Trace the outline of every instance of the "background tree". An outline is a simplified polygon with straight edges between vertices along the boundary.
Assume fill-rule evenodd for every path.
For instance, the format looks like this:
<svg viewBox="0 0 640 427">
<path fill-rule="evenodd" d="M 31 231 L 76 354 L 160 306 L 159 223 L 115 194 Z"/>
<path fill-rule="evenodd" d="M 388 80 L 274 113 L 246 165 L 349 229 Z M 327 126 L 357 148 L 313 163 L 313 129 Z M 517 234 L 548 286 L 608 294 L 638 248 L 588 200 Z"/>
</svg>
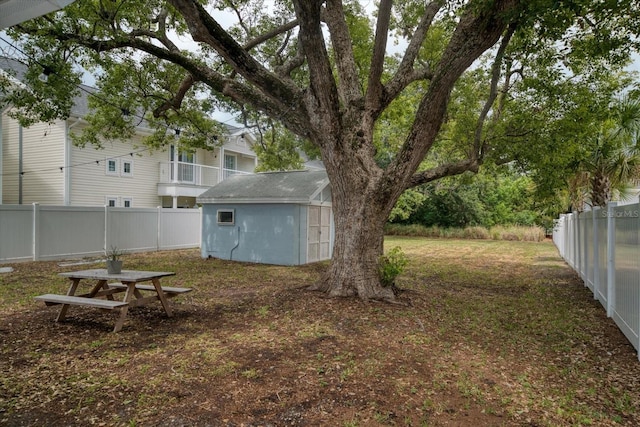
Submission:
<svg viewBox="0 0 640 427">
<path fill-rule="evenodd" d="M 526 52 L 567 39 L 573 43 L 566 48 L 590 54 L 628 55 L 630 30 L 637 35 L 638 13 L 633 0 L 613 1 L 490 0 L 444 1 L 381 0 L 371 23 L 358 2 L 334 0 L 274 1 L 266 5 L 259 1 L 212 2 L 207 4 L 197 0 L 114 0 L 76 2 L 55 17 L 42 18 L 18 27 L 12 36 L 22 40 L 34 66 L 45 63 L 56 71 L 72 55 L 87 69 L 101 71 L 97 87 L 109 103 L 97 106 L 96 123 L 130 105 L 160 129 L 149 143 L 167 144 L 167 128 L 181 128 L 180 143 L 204 146 L 221 131 L 207 115 L 217 108 L 230 108 L 259 112 L 281 123 L 287 130 L 317 146 L 331 182 L 336 233 L 332 262 L 318 288 L 333 296 L 357 295 L 362 298 L 394 299 L 392 290 L 382 286 L 377 268 L 383 245 L 383 226 L 404 190 L 468 171 L 476 172 L 489 149 L 485 143 L 500 91 L 509 82 L 510 43 L 521 39 L 515 51 Z M 483 55 L 489 66 L 480 113 L 475 117 L 472 136 L 447 156 L 422 164 L 432 148 L 440 143 L 441 126 L 447 119 L 448 103 L 454 87 L 465 71 Z M 407 96 L 416 99 L 411 120 L 396 135 L 383 162 L 374 137 L 388 107 Z M 225 29 L 211 14 L 219 7 L 234 13 L 238 25 Z M 388 54 L 387 41 L 394 34 L 406 40 L 406 49 L 395 59 Z M 175 36 L 189 37 L 198 45 L 189 51 L 178 46 Z M 79 142 L 99 143 L 100 130 L 82 137 Z M 112 122 L 123 129 L 134 127 L 133 119 Z M 112 127 L 107 127 L 106 137 L 115 137 Z"/>
<path fill-rule="evenodd" d="M 422 201 L 416 206 L 405 207 L 404 215 L 390 218 L 392 222 L 430 226 L 463 228 L 469 226 L 481 226 L 488 228 L 498 225 L 550 225 L 553 218 L 547 218 L 543 215 L 535 197 L 535 186 L 531 178 L 514 171 L 510 167 L 504 166 L 497 168 L 488 165 L 476 175 L 466 174 L 437 181 L 421 187 Z"/>
<path fill-rule="evenodd" d="M 588 183 L 589 203 L 593 206 L 604 207 L 610 201 L 614 191 L 623 192 L 628 185 L 640 177 L 640 146 L 638 146 L 638 138 L 640 130 L 640 101 L 628 97 L 612 105 L 612 117 L 602 123 L 598 132 L 587 139 L 586 144 L 590 149 L 584 159 L 580 162 L 577 182 L 581 178 Z M 576 186 L 575 191 L 580 191 L 581 187 Z"/>
</svg>

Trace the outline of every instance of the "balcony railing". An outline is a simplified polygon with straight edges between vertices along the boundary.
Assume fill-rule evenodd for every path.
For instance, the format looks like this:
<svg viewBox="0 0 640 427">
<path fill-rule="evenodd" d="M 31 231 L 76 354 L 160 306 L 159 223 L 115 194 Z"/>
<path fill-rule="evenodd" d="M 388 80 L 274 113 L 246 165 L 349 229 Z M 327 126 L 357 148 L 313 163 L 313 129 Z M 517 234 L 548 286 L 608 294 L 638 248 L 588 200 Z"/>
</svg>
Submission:
<svg viewBox="0 0 640 427">
<path fill-rule="evenodd" d="M 251 172 L 227 169 L 223 169 L 221 178 L 219 168 L 205 165 L 181 162 L 165 162 L 160 164 L 160 173 L 159 182 L 163 184 L 170 184 L 168 183 L 191 185 L 207 187 L 213 186 L 222 180 L 237 174 L 251 174 Z"/>
</svg>

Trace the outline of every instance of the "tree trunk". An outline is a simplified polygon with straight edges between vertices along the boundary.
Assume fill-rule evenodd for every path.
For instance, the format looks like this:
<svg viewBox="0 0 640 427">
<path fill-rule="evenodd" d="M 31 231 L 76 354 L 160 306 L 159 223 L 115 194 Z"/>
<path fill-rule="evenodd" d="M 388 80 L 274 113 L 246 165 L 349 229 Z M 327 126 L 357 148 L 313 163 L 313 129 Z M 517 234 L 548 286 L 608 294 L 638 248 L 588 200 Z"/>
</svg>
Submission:
<svg viewBox="0 0 640 427">
<path fill-rule="evenodd" d="M 611 183 L 609 178 L 605 175 L 600 172 L 594 174 L 591 180 L 591 201 L 593 206 L 605 207 L 609 201 L 610 196 L 611 192 Z"/>
<path fill-rule="evenodd" d="M 357 296 L 362 299 L 393 300 L 394 294 L 392 288 L 382 286 L 379 271 L 379 260 L 383 252 L 384 226 L 388 218 L 389 213 L 400 193 L 399 186 L 392 191 L 385 190 L 382 184 L 382 171 L 375 163 L 367 151 L 370 144 L 358 144 L 354 142 L 371 136 L 372 132 L 345 131 L 342 136 L 341 151 L 335 150 L 328 156 L 323 156 L 331 184 L 333 213 L 335 228 L 335 237 L 331 262 L 330 266 L 319 283 L 312 287 L 334 297 Z"/>
<path fill-rule="evenodd" d="M 345 204 L 336 199 L 336 195 L 333 191 L 333 209 L 336 232 L 331 263 L 320 282 L 312 288 L 319 290 L 332 297 L 357 296 L 364 300 L 374 299 L 390 301 L 394 300 L 394 294 L 391 288 L 382 286 L 379 273 L 379 259 L 383 252 L 384 225 L 388 216 L 376 209 L 372 209 L 371 203 L 364 195 L 349 198 Z"/>
</svg>

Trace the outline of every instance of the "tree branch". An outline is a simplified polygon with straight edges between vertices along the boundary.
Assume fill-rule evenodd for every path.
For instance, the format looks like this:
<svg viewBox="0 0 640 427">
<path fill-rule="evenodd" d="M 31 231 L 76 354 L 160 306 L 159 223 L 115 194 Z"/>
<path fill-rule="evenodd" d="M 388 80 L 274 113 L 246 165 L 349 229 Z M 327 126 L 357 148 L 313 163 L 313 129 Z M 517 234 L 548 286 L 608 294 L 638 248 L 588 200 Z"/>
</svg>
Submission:
<svg viewBox="0 0 640 427">
<path fill-rule="evenodd" d="M 295 56 L 291 57 L 290 59 L 280 66 L 276 67 L 275 71 L 279 76 L 289 78 L 291 73 L 294 69 L 298 68 L 303 65 L 305 61 L 305 57 L 303 52 L 301 48 L 298 48 Z"/>
<path fill-rule="evenodd" d="M 258 45 L 267 41 L 281 34 L 291 30 L 298 26 L 298 20 L 296 19 L 259 36 L 251 40 L 244 45 L 243 48 L 248 51 L 252 49 Z"/>
<path fill-rule="evenodd" d="M 354 58 L 352 42 L 348 26 L 345 20 L 345 16 L 341 0 L 327 0 L 326 4 L 325 15 L 323 20 L 327 25 L 329 30 L 340 83 L 338 87 L 339 94 L 342 102 L 347 105 L 351 105 L 362 97 L 357 69 Z"/>
<path fill-rule="evenodd" d="M 451 90 L 460 76 L 479 56 L 496 43 L 508 25 L 507 17 L 520 6 L 519 0 L 495 0 L 491 5 L 479 10 L 471 8 L 464 13 L 435 70 L 428 90 L 419 105 L 413 125 L 403 145 L 392 163 L 387 169 L 389 180 L 406 179 L 416 170 L 436 139 L 445 115 Z"/>
<path fill-rule="evenodd" d="M 214 48 L 235 71 L 257 87 L 266 95 L 286 108 L 296 104 L 298 108 L 303 109 L 299 102 L 302 95 L 301 91 L 294 85 L 284 81 L 268 70 L 239 45 L 206 11 L 198 0 L 169 0 L 171 4 L 182 13 L 188 23 L 193 40 L 205 43 Z"/>
<path fill-rule="evenodd" d="M 157 39 L 171 51 L 178 52 L 179 48 L 167 37 L 166 32 L 166 23 L 168 15 L 168 10 L 165 8 L 160 11 L 160 12 L 156 18 L 152 21 L 158 23 L 158 30 L 156 33 Z"/>
<path fill-rule="evenodd" d="M 371 63 L 368 80 L 367 92 L 365 98 L 365 105 L 367 110 L 374 112 L 379 111 L 381 102 L 383 88 L 381 78 L 384 68 L 384 62 L 386 51 L 389 24 L 391 16 L 392 0 L 381 0 L 379 7 L 374 44 L 374 48 Z"/>
<path fill-rule="evenodd" d="M 283 109 L 282 100 L 275 100 L 261 92 L 260 89 L 226 77 L 201 63 L 184 55 L 180 52 L 171 51 L 139 38 L 130 37 L 126 35 L 107 40 L 86 38 L 79 34 L 67 33 L 60 33 L 50 29 L 48 31 L 43 29 L 32 30 L 22 29 L 25 33 L 30 34 L 34 31 L 42 32 L 46 31 L 48 36 L 55 38 L 63 42 L 72 42 L 99 53 L 126 48 L 136 49 L 156 57 L 173 63 L 185 69 L 195 81 L 201 81 L 215 91 L 229 98 L 240 105 L 246 104 L 282 120 L 284 124 L 296 133 L 303 135 L 308 131 L 309 125 L 305 108 L 303 103 L 297 101 Z M 299 108 L 296 115 L 282 115 L 282 111 L 291 111 Z"/>
<path fill-rule="evenodd" d="M 390 102 L 411 83 L 421 78 L 425 79 L 431 77 L 431 69 L 427 66 L 418 71 L 412 71 L 421 47 L 436 15 L 442 6 L 442 0 L 430 2 L 426 7 L 426 10 L 411 39 L 398 69 L 387 85 L 386 89 L 388 93 L 386 103 Z"/>
<path fill-rule="evenodd" d="M 492 66 L 492 75 L 489 95 L 478 118 L 474 135 L 474 149 L 472 155 L 473 158 L 482 159 L 484 152 L 484 143 L 482 139 L 482 133 L 486 119 L 498 95 L 498 86 L 501 75 L 502 62 L 504 58 L 507 47 L 515 31 L 515 25 L 510 25 L 507 31 L 503 37 L 499 48 L 494 59 Z"/>
<path fill-rule="evenodd" d="M 163 116 L 166 111 L 170 109 L 179 110 L 183 100 L 186 94 L 191 87 L 195 84 L 195 80 L 191 74 L 187 74 L 181 83 L 179 88 L 177 92 L 172 99 L 168 100 L 164 102 L 153 111 L 153 116 L 156 118 Z"/>
<path fill-rule="evenodd" d="M 310 89 L 305 95 L 305 100 L 312 125 L 312 129 L 318 130 L 323 129 L 325 133 L 316 135 L 315 141 L 326 141 L 329 136 L 326 132 L 330 130 L 335 130 L 341 127 L 342 120 L 339 105 L 339 96 L 325 44 L 321 26 L 321 1 L 294 0 L 294 7 L 300 23 L 299 41 L 301 45 L 308 64 L 310 83 Z"/>
<path fill-rule="evenodd" d="M 450 163 L 443 165 L 441 165 L 414 175 L 410 179 L 404 189 L 406 189 L 437 180 L 445 177 L 458 175 L 468 171 L 477 173 L 479 168 L 480 162 L 476 159 L 467 159 L 457 162 Z"/>
</svg>

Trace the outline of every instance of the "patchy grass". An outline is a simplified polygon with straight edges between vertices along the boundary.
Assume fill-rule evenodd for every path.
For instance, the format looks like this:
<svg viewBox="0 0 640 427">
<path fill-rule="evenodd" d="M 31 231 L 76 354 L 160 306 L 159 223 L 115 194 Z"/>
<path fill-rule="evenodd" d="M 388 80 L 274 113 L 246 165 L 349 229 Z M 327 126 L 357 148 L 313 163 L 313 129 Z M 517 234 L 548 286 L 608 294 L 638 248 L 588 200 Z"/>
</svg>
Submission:
<svg viewBox="0 0 640 427">
<path fill-rule="evenodd" d="M 304 289 L 318 278 L 324 264 L 296 267 L 265 266 L 203 259 L 193 250 L 126 255 L 127 269 L 175 271 L 178 275 L 162 280 L 165 285 L 191 287 L 195 291 L 171 300 L 175 317 L 166 318 L 159 304 L 132 309 L 121 333 L 112 334 L 116 313 L 72 306 L 64 323 L 53 322 L 58 309 L 37 303 L 32 296 L 50 292 L 64 293 L 69 283 L 57 273 L 86 267 L 60 267 L 54 262 L 13 264 L 14 272 L 0 275 L 0 425 L 21 425 L 222 426 L 263 425 L 408 426 L 470 425 L 495 426 L 556 426 L 560 425 L 633 426 L 640 424 L 640 365 L 635 352 L 582 283 L 558 257 L 552 244 L 485 240 L 473 241 L 388 237 L 386 248 L 401 247 L 410 262 L 397 280 L 403 305 L 367 303 L 351 299 L 328 299 Z"/>
</svg>

